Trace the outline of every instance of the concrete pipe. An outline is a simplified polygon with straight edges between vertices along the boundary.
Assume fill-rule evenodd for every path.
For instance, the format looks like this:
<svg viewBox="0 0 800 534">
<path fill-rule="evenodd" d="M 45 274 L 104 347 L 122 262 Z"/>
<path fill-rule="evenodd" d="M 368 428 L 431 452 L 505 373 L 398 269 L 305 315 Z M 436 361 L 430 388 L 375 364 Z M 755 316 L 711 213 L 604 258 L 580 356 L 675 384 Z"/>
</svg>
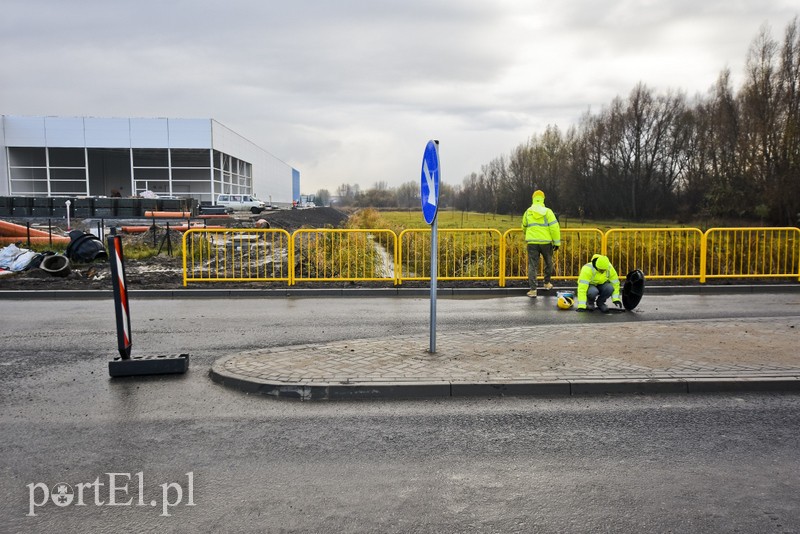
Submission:
<svg viewBox="0 0 800 534">
<path fill-rule="evenodd" d="M 70 261 L 66 256 L 58 254 L 54 255 L 49 255 L 44 257 L 39 268 L 55 277 L 65 277 L 69 275 L 71 271 Z"/>
</svg>

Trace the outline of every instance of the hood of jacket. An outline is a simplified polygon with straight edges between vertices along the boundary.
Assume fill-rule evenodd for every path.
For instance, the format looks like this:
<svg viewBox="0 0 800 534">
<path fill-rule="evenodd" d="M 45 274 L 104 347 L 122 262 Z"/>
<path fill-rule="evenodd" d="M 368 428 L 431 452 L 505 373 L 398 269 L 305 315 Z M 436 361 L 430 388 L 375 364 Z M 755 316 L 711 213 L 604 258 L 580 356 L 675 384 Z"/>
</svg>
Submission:
<svg viewBox="0 0 800 534">
<path fill-rule="evenodd" d="M 533 211 L 536 214 L 540 216 L 546 215 L 547 209 L 544 204 L 544 197 L 536 196 L 538 197 L 534 198 L 531 206 L 529 209 Z"/>
</svg>

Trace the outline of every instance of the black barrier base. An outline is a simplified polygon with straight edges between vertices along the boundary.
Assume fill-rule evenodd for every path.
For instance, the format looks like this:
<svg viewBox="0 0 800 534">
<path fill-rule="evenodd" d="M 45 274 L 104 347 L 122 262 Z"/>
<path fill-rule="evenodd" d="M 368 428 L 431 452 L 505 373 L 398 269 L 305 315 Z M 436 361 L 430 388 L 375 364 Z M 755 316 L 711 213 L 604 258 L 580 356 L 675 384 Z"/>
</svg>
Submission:
<svg viewBox="0 0 800 534">
<path fill-rule="evenodd" d="M 136 376 L 162 374 L 173 374 L 184 373 L 188 370 L 189 362 L 189 354 L 180 354 L 178 355 L 164 355 L 132 357 L 126 360 L 118 357 L 109 362 L 109 373 L 111 377 Z"/>
</svg>

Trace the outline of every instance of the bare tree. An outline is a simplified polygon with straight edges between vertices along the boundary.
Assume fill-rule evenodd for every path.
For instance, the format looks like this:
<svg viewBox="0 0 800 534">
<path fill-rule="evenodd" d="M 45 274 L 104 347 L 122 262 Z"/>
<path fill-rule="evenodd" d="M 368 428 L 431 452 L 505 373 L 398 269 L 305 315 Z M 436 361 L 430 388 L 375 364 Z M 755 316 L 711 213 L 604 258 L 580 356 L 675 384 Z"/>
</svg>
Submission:
<svg viewBox="0 0 800 534">
<path fill-rule="evenodd" d="M 741 111 L 745 148 L 743 164 L 750 174 L 748 178 L 756 190 L 751 197 L 759 198 L 774 179 L 779 136 L 778 119 L 778 98 L 779 94 L 778 75 L 776 63 L 777 42 L 771 37 L 769 27 L 764 25 L 750 46 L 746 62 L 746 79 L 741 94 Z"/>
<path fill-rule="evenodd" d="M 506 183 L 506 177 L 507 173 L 506 168 L 505 158 L 501 156 L 491 161 L 490 163 L 482 167 L 482 173 L 485 183 L 485 187 L 492 205 L 491 205 L 487 211 L 497 214 L 499 209 L 502 205 L 504 210 L 508 203 L 508 197 L 505 191 L 502 190 L 502 185 Z"/>
<path fill-rule="evenodd" d="M 528 142 L 515 148 L 509 157 L 506 172 L 501 175 L 500 187 L 502 192 L 500 199 L 502 203 L 497 211 L 503 213 L 521 213 L 530 205 L 531 195 L 537 187 L 536 174 L 534 159 L 533 141 Z"/>
<path fill-rule="evenodd" d="M 768 192 L 768 200 L 774 214 L 773 218 L 780 224 L 791 225 L 800 225 L 800 30 L 796 16 L 786 29 L 784 42 L 781 53 L 779 77 L 780 131 L 781 136 L 775 180 Z"/>
<path fill-rule="evenodd" d="M 319 189 L 315 196 L 315 204 L 321 206 L 330 205 L 330 192 L 326 189 Z"/>
<path fill-rule="evenodd" d="M 340 185 L 337 189 L 337 196 L 339 197 L 339 201 L 341 205 L 348 206 L 354 203 L 356 197 L 360 195 L 360 189 L 357 183 L 352 185 L 344 183 Z"/>
<path fill-rule="evenodd" d="M 698 102 L 693 111 L 693 132 L 687 151 L 687 168 L 681 188 L 688 214 L 696 213 L 714 216 L 736 216 L 746 202 L 748 190 L 742 164 L 743 144 L 739 102 L 732 91 L 730 70 L 725 69 L 720 74 L 707 99 Z"/>
<path fill-rule="evenodd" d="M 548 126 L 541 137 L 535 137 L 532 141 L 534 180 L 537 189 L 541 189 L 546 193 L 547 205 L 557 212 L 561 212 L 564 208 L 561 201 L 571 169 L 571 165 L 569 147 L 557 126 Z M 531 189 L 528 196 L 530 201 Z"/>
<path fill-rule="evenodd" d="M 398 207 L 403 208 L 417 208 L 421 206 L 420 189 L 420 184 L 416 182 L 407 182 L 398 187 L 396 194 Z"/>
</svg>

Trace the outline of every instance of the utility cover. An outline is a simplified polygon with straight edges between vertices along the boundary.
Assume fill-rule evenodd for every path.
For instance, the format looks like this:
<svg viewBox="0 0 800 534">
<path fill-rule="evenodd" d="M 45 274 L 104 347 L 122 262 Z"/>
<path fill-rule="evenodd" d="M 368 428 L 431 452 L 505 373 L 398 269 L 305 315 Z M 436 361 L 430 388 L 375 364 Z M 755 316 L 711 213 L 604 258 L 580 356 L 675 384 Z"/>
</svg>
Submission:
<svg viewBox="0 0 800 534">
<path fill-rule="evenodd" d="M 643 295 L 645 286 L 645 276 L 643 272 L 637 269 L 628 273 L 622 291 L 622 302 L 625 309 L 631 311 L 639 304 Z"/>
</svg>

